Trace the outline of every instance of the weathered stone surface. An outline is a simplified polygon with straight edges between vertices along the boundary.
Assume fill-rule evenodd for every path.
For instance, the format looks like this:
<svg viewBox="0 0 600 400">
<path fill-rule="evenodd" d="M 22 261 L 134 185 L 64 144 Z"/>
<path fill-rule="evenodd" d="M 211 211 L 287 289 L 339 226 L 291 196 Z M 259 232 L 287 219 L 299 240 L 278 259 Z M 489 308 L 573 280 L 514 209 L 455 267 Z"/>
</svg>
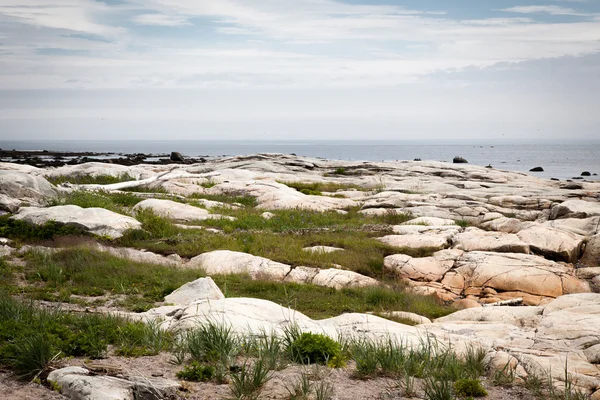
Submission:
<svg viewBox="0 0 600 400">
<path fill-rule="evenodd" d="M 498 291 L 517 291 L 545 297 L 557 297 L 565 294 L 589 292 L 590 288 L 587 283 L 576 278 L 573 269 L 543 258 L 536 256 L 512 253 L 501 254 L 489 252 L 470 252 L 465 254 L 455 262 L 455 270 L 465 278 L 465 289 L 469 287 L 491 287 Z"/>
<path fill-rule="evenodd" d="M 380 241 L 391 246 L 397 247 L 422 248 L 432 248 L 441 249 L 448 246 L 453 235 L 457 231 L 443 231 L 439 230 L 435 231 L 431 230 L 427 232 L 423 231 L 422 233 L 394 235 L 387 235 L 379 238 Z M 411 228 L 428 228 L 426 227 L 418 226 L 410 227 Z M 402 228 L 409 228 L 409 226 L 405 226 Z"/>
<path fill-rule="evenodd" d="M 382 312 L 377 314 L 386 318 L 401 319 L 410 321 L 416 325 L 427 324 L 431 323 L 430 319 L 415 313 L 399 311 L 391 311 L 387 312 Z M 372 312 L 367 314 L 373 314 Z"/>
<path fill-rule="evenodd" d="M 431 257 L 419 258 L 414 258 L 410 256 L 402 254 L 398 254 L 385 257 L 384 262 L 384 268 L 394 272 L 398 277 L 419 281 L 432 281 L 430 282 L 440 281 L 444 276 L 453 266 L 455 261 L 462 253 L 462 251 L 442 251 L 438 252 Z"/>
<path fill-rule="evenodd" d="M 352 288 L 372 286 L 378 286 L 380 283 L 375 279 L 356 273 L 356 272 L 332 268 L 330 269 L 321 269 L 312 279 L 309 283 L 319 286 L 331 287 L 337 289 L 341 289 L 347 287 Z"/>
<path fill-rule="evenodd" d="M 520 231 L 522 226 L 522 222 L 515 218 L 500 217 L 496 219 L 492 220 L 481 225 L 483 229 L 484 228 L 489 230 L 507 233 L 516 233 Z"/>
<path fill-rule="evenodd" d="M 112 238 L 119 238 L 127 229 L 140 229 L 142 224 L 133 218 L 100 208 L 83 208 L 73 205 L 65 205 L 46 208 L 28 207 L 23 208 L 12 218 L 25 221 L 32 224 L 38 225 L 42 225 L 50 221 L 54 221 L 60 224 L 73 226 L 81 228 L 91 233 Z"/>
<path fill-rule="evenodd" d="M 58 195 L 54 188 L 47 180 L 42 177 L 16 171 L 0 169 L 0 209 L 12 212 L 16 212 L 21 206 L 37 206 L 44 205 Z"/>
<path fill-rule="evenodd" d="M 224 295 L 218 287 L 210 277 L 200 278 L 194 281 L 185 284 L 165 297 L 165 302 L 180 305 L 187 305 L 198 300 L 216 300 L 223 299 Z"/>
<path fill-rule="evenodd" d="M 51 372 L 48 376 L 47 380 L 54 383 L 67 398 L 74 400 L 145 400 L 171 398 L 175 395 L 180 385 L 176 382 L 161 378 L 136 376 L 125 379 L 109 376 L 91 375 L 87 369 L 80 367 L 66 367 Z"/>
<path fill-rule="evenodd" d="M 465 298 L 466 299 L 461 299 L 457 300 L 452 303 L 451 307 L 456 310 L 462 310 L 474 308 L 480 308 L 483 306 L 474 300 Z"/>
<path fill-rule="evenodd" d="M 465 231 L 454 236 L 453 241 L 454 247 L 466 251 L 489 251 L 507 253 L 520 253 L 529 254 L 530 250 L 529 245 L 521 240 L 517 235 L 501 232 L 490 232 L 475 228 L 467 228 Z"/>
<path fill-rule="evenodd" d="M 193 206 L 169 200 L 157 199 L 148 199 L 136 204 L 133 209 L 136 212 L 140 210 L 147 209 L 151 210 L 158 215 L 165 217 L 178 222 L 192 222 L 198 220 L 227 218 L 231 219 L 233 218 L 216 214 L 211 214 L 208 210 Z"/>
<path fill-rule="evenodd" d="M 524 243 L 527 243 L 533 252 L 553 260 L 575 263 L 579 258 L 583 243 L 582 239 L 570 233 L 532 223 L 527 225 L 516 234 Z"/>
<path fill-rule="evenodd" d="M 433 217 L 419 217 L 406 222 L 402 225 L 415 225 L 436 226 L 451 225 L 455 225 L 455 221 L 450 219 L 446 219 Z"/>
<path fill-rule="evenodd" d="M 600 216 L 600 202 L 587 201 L 583 200 L 567 200 L 561 203 L 553 205 L 550 214 L 549 219 L 568 218 L 585 218 L 597 216 Z"/>
<path fill-rule="evenodd" d="M 330 253 L 338 251 L 342 251 L 345 249 L 336 247 L 328 246 L 311 246 L 313 247 L 307 247 L 302 250 L 314 253 Z"/>
<path fill-rule="evenodd" d="M 581 259 L 580 264 L 587 267 L 600 267 L 600 235 L 596 235 L 590 238 L 585 247 L 585 250 Z"/>
<path fill-rule="evenodd" d="M 600 217 L 591 217 L 582 219 L 574 218 L 567 218 L 548 221 L 544 221 L 543 225 L 580 236 L 593 236 L 600 233 Z"/>
<path fill-rule="evenodd" d="M 218 250 L 199 255 L 193 258 L 189 261 L 188 266 L 202 268 L 208 275 L 231 274 L 247 274 L 253 279 L 270 279 L 280 281 L 284 279 L 291 270 L 290 266 L 285 264 L 279 263 L 262 257 L 254 256 L 250 254 L 225 250 Z"/>
</svg>

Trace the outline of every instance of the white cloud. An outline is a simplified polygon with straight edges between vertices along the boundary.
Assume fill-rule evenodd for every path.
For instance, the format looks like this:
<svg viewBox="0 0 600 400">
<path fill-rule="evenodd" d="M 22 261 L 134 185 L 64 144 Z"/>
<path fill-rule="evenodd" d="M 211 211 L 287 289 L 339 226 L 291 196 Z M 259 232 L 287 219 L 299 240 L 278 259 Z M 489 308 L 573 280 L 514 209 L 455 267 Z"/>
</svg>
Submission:
<svg viewBox="0 0 600 400">
<path fill-rule="evenodd" d="M 550 5 L 534 5 L 530 6 L 516 6 L 499 10 L 497 11 L 511 12 L 515 13 L 530 14 L 540 14 L 559 15 L 582 16 L 593 16 L 593 14 L 579 12 L 573 9 L 560 6 Z"/>
<path fill-rule="evenodd" d="M 139 25 L 162 26 L 180 26 L 191 25 L 187 18 L 180 16 L 174 16 L 162 14 L 154 13 L 152 14 L 141 14 L 134 17 L 132 19 L 133 22 Z"/>
</svg>

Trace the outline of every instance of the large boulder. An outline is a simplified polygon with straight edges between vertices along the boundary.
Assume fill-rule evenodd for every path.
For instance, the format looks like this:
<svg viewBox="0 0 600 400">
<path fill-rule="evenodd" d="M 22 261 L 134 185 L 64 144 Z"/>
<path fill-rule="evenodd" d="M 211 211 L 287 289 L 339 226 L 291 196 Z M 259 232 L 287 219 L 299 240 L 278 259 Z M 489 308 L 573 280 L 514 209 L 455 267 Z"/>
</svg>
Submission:
<svg viewBox="0 0 600 400">
<path fill-rule="evenodd" d="M 176 382 L 162 378 L 141 376 L 133 376 L 126 379 L 101 375 L 91 375 L 89 369 L 73 366 L 51 371 L 47 378 L 63 395 L 73 400 L 114 400 L 163 399 L 176 397 L 180 385 Z"/>
<path fill-rule="evenodd" d="M 211 214 L 208 210 L 201 208 L 169 200 L 157 199 L 148 199 L 140 202 L 133 207 L 134 212 L 146 209 L 151 210 L 158 215 L 179 222 L 191 222 L 199 220 L 226 218 L 231 219 L 233 218 L 215 214 Z"/>
<path fill-rule="evenodd" d="M 12 218 L 25 221 L 35 225 L 42 225 L 50 221 L 54 221 L 60 224 L 77 227 L 94 234 L 114 239 L 122 236 L 124 232 L 130 229 L 141 229 L 142 224 L 134 218 L 116 213 L 102 208 L 83 208 L 73 205 L 65 205 L 46 208 L 26 207 L 19 210 L 18 214 L 14 215 Z"/>
<path fill-rule="evenodd" d="M 600 202 L 594 201 L 590 201 L 571 199 L 573 200 L 567 200 L 559 204 L 553 205 L 550 211 L 549 219 L 570 218 L 587 218 L 589 217 L 600 216 Z"/>
<path fill-rule="evenodd" d="M 529 246 L 533 252 L 553 260 L 574 263 L 578 260 L 582 250 L 583 243 L 583 239 L 573 234 L 537 224 L 531 223 L 517 233 L 516 236 Z"/>
<path fill-rule="evenodd" d="M 0 170 L 0 210 L 15 212 L 23 205 L 34 206 L 46 205 L 46 203 L 56 197 L 57 193 L 53 186 L 47 180 L 42 177 L 11 170 Z"/>
<path fill-rule="evenodd" d="M 454 247 L 466 251 L 487 251 L 509 253 L 522 253 L 529 254 L 530 250 L 529 245 L 523 241 L 516 235 L 502 232 L 484 231 L 480 229 L 471 227 L 466 229 L 465 231 L 454 236 L 453 241 Z"/>
<path fill-rule="evenodd" d="M 455 262 L 455 271 L 465 279 L 465 292 L 471 288 L 483 288 L 488 287 L 500 292 L 520 292 L 550 298 L 555 298 L 565 294 L 589 292 L 590 288 L 588 283 L 575 277 L 575 269 L 537 256 L 513 253 L 506 253 L 480 252 L 479 251 L 466 253 Z"/>
<path fill-rule="evenodd" d="M 247 274 L 253 279 L 262 279 L 282 281 L 291 270 L 290 266 L 264 258 L 245 253 L 226 250 L 218 250 L 199 255 L 193 258 L 189 261 L 188 266 L 201 268 L 209 275 L 242 274 Z"/>
<path fill-rule="evenodd" d="M 586 267 L 600 267 L 600 234 L 594 236 L 590 238 L 585 247 L 584 254 L 580 260 L 580 264 Z"/>
<path fill-rule="evenodd" d="M 187 305 L 195 301 L 202 300 L 217 300 L 225 298 L 223 294 L 219 288 L 209 276 L 205 278 L 200 278 L 194 281 L 186 283 L 165 297 L 165 302 L 177 305 Z"/>
<path fill-rule="evenodd" d="M 414 258 L 410 256 L 402 254 L 391 255 L 384 258 L 384 268 L 394 272 L 398 277 L 418 281 L 427 281 L 434 282 L 441 281 L 444 276 L 453 266 L 455 261 L 463 252 L 459 250 L 443 250 L 436 253 L 432 257 L 418 258 Z"/>
</svg>

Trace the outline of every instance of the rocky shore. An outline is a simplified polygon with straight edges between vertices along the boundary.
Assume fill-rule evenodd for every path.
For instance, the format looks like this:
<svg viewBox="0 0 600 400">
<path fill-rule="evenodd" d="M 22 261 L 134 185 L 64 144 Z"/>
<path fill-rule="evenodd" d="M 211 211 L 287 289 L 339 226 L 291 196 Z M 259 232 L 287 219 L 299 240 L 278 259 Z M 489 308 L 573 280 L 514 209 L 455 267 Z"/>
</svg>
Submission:
<svg viewBox="0 0 600 400">
<path fill-rule="evenodd" d="M 65 161 L 64 153 L 15 155 L 29 161 L 0 164 L 0 253 L 8 267 L 3 289 L 16 297 L 41 301 L 46 306 L 60 304 L 72 312 L 108 313 L 159 326 L 164 332 L 185 332 L 207 321 L 217 321 L 244 338 L 268 332 L 282 338 L 292 324 L 303 332 L 375 342 L 391 338 L 409 348 L 420 348 L 427 337 L 462 354 L 475 346 L 484 352 L 490 383 L 495 371 L 503 371 L 522 384 L 552 376 L 557 390 L 600 400 L 600 182 L 563 182 L 541 179 L 526 174 L 468 165 L 425 161 L 350 162 L 271 154 L 169 162 L 173 155 L 145 164 L 146 155 L 110 162 L 81 162 L 94 160 L 95 154 L 78 154 L 79 162 Z M 107 363 L 128 363 L 129 372 L 99 374 L 77 358 L 57 361 L 39 374 L 46 386 L 71 399 L 122 398 L 229 398 L 222 385 L 180 383 L 172 369 L 152 376 L 149 368 L 108 354 Z M 176 287 L 159 282 L 167 288 L 153 297 L 140 292 L 96 285 L 94 294 L 76 287 L 75 271 L 70 277 L 52 278 L 49 271 L 34 270 L 51 264 L 61 268 L 63 255 L 83 248 L 96 259 L 166 268 L 191 278 Z M 327 290 L 334 295 L 367 293 L 366 302 L 334 314 L 335 304 L 309 305 L 300 298 L 277 301 L 254 286 L 256 295 L 232 296 L 247 282 L 288 290 Z M 379 378 L 368 381 L 352 379 L 356 359 L 329 375 L 334 399 L 368 399 L 401 398 Z M 408 293 L 440 307 L 426 311 L 367 296 L 375 293 Z M 286 375 L 278 372 L 259 398 L 298 398 L 281 389 Z M 535 398 L 527 389 L 510 390 L 488 385 L 491 398 Z M 0 390 L 39 391 L 49 398 L 60 395 L 42 387 L 21 386 L 8 378 L 0 378 Z M 142 298 L 147 302 L 141 310 L 124 306 Z M 413 394 L 420 399 L 428 396 L 418 387 Z M 112 398 L 97 394 L 113 390 Z M 141 392 L 152 392 L 154 397 L 142 397 Z M 37 162 L 41 155 L 53 160 Z M 155 363 L 165 364 L 157 353 Z"/>
</svg>

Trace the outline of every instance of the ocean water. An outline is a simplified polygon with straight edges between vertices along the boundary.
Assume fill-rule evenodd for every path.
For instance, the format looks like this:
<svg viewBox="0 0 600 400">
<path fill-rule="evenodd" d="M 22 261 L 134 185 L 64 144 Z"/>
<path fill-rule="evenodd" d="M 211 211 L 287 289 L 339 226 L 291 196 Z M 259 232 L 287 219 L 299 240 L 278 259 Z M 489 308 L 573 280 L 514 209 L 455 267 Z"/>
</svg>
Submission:
<svg viewBox="0 0 600 400">
<path fill-rule="evenodd" d="M 67 151 L 81 151 L 127 153 L 163 154 L 178 151 L 188 157 L 206 157 L 255 154 L 260 153 L 281 153 L 341 160 L 389 161 L 394 160 L 411 160 L 416 159 L 451 162 L 456 155 L 466 158 L 470 164 L 485 166 L 490 164 L 497 169 L 526 172 L 533 167 L 542 166 L 545 172 L 529 174 L 545 178 L 570 179 L 579 175 L 584 171 L 600 174 L 600 143 L 586 144 L 466 144 L 443 144 L 404 142 L 374 142 L 310 141 L 111 141 L 0 141 L 0 149 Z M 592 176 L 585 179 L 600 180 L 599 176 Z"/>
</svg>

